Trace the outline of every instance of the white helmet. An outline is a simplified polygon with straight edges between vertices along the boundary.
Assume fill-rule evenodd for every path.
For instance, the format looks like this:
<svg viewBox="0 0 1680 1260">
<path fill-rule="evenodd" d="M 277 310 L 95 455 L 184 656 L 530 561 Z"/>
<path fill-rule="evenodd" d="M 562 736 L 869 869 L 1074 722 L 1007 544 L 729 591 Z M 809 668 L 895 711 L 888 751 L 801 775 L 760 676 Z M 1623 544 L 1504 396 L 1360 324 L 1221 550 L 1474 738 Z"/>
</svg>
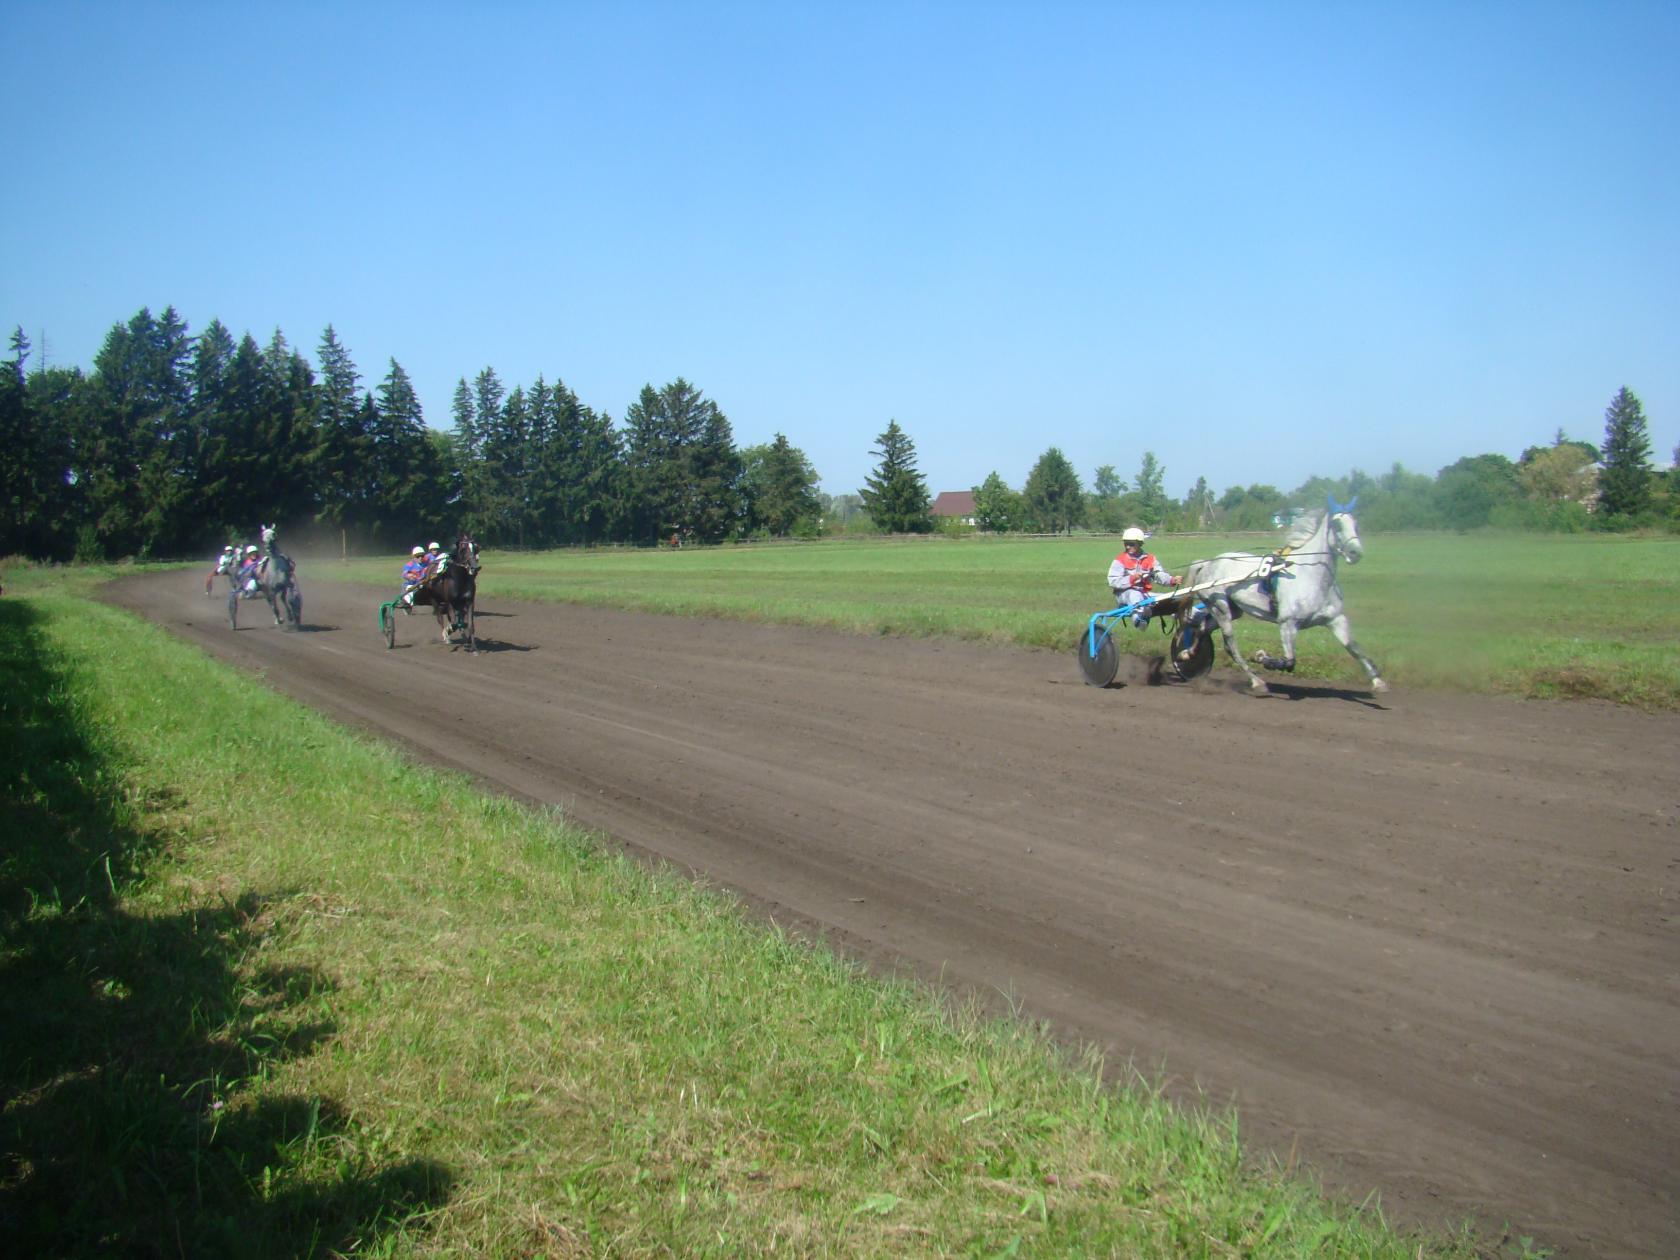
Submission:
<svg viewBox="0 0 1680 1260">
<path fill-rule="evenodd" d="M 424 555 L 425 549 L 419 545 L 412 548 L 411 555 L 417 557 Z"/>
<path fill-rule="evenodd" d="M 1147 536 L 1142 529 L 1134 526 L 1128 528 L 1123 532 L 1122 537 L 1123 542 L 1137 542 L 1141 543 L 1145 541 Z"/>
<path fill-rule="evenodd" d="M 438 552 L 442 550 L 441 544 L 435 541 L 434 541 L 429 544 L 429 551 Z"/>
<path fill-rule="evenodd" d="M 258 548 L 254 545 L 247 545 L 245 548 L 245 554 L 253 554 L 257 552 Z"/>
<path fill-rule="evenodd" d="M 225 554 L 231 553 L 235 550 L 232 544 L 224 545 L 223 552 Z"/>
</svg>

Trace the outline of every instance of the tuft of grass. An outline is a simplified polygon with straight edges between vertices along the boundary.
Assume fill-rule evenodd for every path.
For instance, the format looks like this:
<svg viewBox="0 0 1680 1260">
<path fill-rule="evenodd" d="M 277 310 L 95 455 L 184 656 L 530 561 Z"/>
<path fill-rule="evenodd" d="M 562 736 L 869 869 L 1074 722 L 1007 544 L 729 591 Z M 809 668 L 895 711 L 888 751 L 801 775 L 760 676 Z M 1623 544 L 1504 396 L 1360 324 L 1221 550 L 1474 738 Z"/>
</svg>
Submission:
<svg viewBox="0 0 1680 1260">
<path fill-rule="evenodd" d="M 1680 709 L 1680 539 L 1609 535 L 1534 535 L 1481 533 L 1368 536 L 1365 561 L 1339 570 L 1353 632 L 1390 682 L 1416 687 L 1540 696 L 1573 694 L 1558 685 L 1560 676 L 1596 678 L 1590 695 L 1646 708 Z M 481 588 L 484 598 L 551 600 L 677 615 L 820 625 L 852 633 L 951 637 L 1068 652 L 1091 614 L 1112 604 L 1104 579 L 1117 544 L 1110 538 L 1075 537 L 1062 539 L 986 537 L 776 544 L 671 550 L 609 549 L 487 554 Z M 1192 560 L 1228 550 L 1266 551 L 1280 540 L 1267 536 L 1159 536 L 1151 546 L 1171 571 L 1182 572 Z M 1313 628 L 1297 639 L 1299 675 L 1360 683 L 1365 675 L 1325 630 Z M 401 557 L 318 567 L 316 577 L 394 583 Z M 1277 649 L 1277 629 L 1244 619 L 1236 627 L 1241 650 Z M 1158 633 L 1116 635 L 1122 651 L 1161 656 L 1166 642 Z"/>
<path fill-rule="evenodd" d="M 1300 1177 L 1245 1161 L 1230 1114 L 1170 1108 L 1144 1080 L 1111 1085 L 1094 1055 L 1071 1056 L 1038 1025 L 989 1019 L 916 986 L 872 979 L 826 950 L 757 924 L 729 899 L 604 851 L 553 813 L 478 794 L 462 777 L 418 768 L 390 747 L 352 735 L 55 578 L 0 601 L 0 784 L 12 827 L 0 868 L 1 1227 L 22 1254 L 170 1250 L 189 1254 L 800 1255 L 1475 1255 L 1473 1239 L 1392 1231 L 1374 1208 L 1331 1203 Z"/>
</svg>

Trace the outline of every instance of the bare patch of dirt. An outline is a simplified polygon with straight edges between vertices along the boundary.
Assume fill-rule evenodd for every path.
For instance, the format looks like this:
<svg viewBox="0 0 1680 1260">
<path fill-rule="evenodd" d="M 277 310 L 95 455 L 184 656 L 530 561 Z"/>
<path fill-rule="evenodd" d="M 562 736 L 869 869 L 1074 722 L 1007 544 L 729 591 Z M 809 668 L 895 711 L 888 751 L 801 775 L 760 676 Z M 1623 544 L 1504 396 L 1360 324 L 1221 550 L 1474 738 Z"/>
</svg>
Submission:
<svg viewBox="0 0 1680 1260">
<path fill-rule="evenodd" d="M 1307 1158 L 1333 1188 L 1357 1198 L 1376 1188 L 1391 1220 L 1504 1222 L 1571 1256 L 1680 1256 L 1680 717 L 1606 706 L 1358 690 L 1290 681 L 1255 699 L 1226 671 L 1197 683 L 1084 687 L 1072 655 L 503 602 L 485 571 L 484 652 L 475 657 L 440 646 L 430 616 L 403 618 L 394 652 L 375 629 L 382 590 L 307 582 L 308 634 L 260 624 L 232 632 L 194 573 L 138 575 L 110 586 L 109 597 L 306 702 L 524 798 L 554 803 L 630 848 L 739 891 L 764 913 L 890 968 L 1018 1001 L 1026 1011 L 1165 1081 L 1174 1093 L 1236 1103 L 1249 1144 Z M 406 700 L 422 671 L 429 683 L 478 698 L 460 717 L 438 719 Z"/>
</svg>

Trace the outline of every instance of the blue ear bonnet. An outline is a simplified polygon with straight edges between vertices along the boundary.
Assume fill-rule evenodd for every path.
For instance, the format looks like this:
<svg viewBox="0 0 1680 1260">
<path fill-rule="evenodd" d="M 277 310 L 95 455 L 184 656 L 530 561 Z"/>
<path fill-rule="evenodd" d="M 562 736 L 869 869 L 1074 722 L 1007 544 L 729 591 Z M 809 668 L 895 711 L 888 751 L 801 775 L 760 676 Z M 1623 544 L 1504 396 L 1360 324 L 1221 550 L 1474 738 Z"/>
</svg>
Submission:
<svg viewBox="0 0 1680 1260">
<path fill-rule="evenodd" d="M 1338 504 L 1334 497 L 1327 493 L 1328 509 L 1332 515 L 1340 513 L 1351 513 L 1357 505 L 1359 495 L 1355 494 L 1346 504 Z"/>
</svg>

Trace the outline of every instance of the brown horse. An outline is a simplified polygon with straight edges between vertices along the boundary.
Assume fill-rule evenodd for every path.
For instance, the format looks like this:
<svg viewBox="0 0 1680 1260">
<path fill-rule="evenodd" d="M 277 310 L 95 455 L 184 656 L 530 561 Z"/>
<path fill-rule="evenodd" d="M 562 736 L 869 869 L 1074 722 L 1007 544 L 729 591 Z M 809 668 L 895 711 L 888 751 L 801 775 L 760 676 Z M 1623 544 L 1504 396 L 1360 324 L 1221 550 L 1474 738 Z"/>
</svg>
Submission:
<svg viewBox="0 0 1680 1260">
<path fill-rule="evenodd" d="M 476 653 L 474 604 L 479 567 L 478 546 L 467 533 L 457 537 L 455 547 L 443 564 L 414 591 L 413 604 L 433 606 L 443 643 L 451 644 L 451 633 L 465 632 L 468 652 Z"/>
</svg>

